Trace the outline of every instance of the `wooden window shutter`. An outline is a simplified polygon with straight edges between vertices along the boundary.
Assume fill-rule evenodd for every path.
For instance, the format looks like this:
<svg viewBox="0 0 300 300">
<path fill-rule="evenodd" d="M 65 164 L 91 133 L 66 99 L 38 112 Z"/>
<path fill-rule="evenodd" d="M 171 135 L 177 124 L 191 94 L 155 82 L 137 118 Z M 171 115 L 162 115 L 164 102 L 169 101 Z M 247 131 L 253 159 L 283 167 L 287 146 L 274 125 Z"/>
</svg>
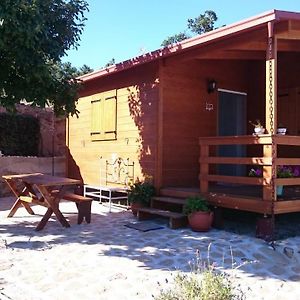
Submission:
<svg viewBox="0 0 300 300">
<path fill-rule="evenodd" d="M 92 141 L 103 140 L 112 140 L 116 139 L 117 135 L 117 103 L 116 90 L 113 90 L 105 92 L 93 96 L 95 100 L 91 100 L 91 135 Z M 95 99 L 100 96 L 100 99 Z"/>
<path fill-rule="evenodd" d="M 93 139 L 97 138 L 101 135 L 102 131 L 102 127 L 101 125 L 102 121 L 101 114 L 101 107 L 102 105 L 101 100 L 93 100 L 95 101 L 91 101 L 91 134 Z"/>
<path fill-rule="evenodd" d="M 110 96 L 105 98 L 104 103 L 104 110 L 103 127 L 105 138 L 114 138 L 116 137 L 117 111 L 117 101 L 116 96 Z"/>
</svg>

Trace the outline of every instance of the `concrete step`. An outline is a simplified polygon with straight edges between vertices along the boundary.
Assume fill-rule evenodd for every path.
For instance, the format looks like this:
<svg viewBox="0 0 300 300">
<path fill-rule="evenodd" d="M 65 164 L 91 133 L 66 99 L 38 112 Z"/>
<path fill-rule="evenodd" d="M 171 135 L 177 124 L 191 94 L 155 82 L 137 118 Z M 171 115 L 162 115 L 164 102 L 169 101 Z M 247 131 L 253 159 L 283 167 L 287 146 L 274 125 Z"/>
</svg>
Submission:
<svg viewBox="0 0 300 300">
<path fill-rule="evenodd" d="M 142 208 L 138 209 L 137 214 L 138 220 L 143 220 L 150 219 L 156 216 L 165 217 L 165 218 L 169 218 L 169 227 L 172 229 L 180 228 L 181 227 L 185 227 L 187 224 L 187 218 L 183 213 L 179 213 L 166 210 L 159 209 L 153 208 Z"/>
</svg>

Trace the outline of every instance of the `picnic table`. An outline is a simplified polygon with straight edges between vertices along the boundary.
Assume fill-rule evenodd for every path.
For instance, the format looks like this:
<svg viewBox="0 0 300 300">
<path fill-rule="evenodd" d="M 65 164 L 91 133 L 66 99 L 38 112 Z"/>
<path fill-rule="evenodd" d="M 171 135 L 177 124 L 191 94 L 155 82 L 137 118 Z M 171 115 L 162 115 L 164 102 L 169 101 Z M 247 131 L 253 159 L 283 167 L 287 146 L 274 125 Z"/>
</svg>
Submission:
<svg viewBox="0 0 300 300">
<path fill-rule="evenodd" d="M 6 175 L 2 176 L 2 177 L 10 188 L 13 193 L 17 198 L 10 210 L 8 217 L 13 217 L 18 209 L 23 206 L 29 214 L 34 215 L 34 213 L 30 205 L 31 203 L 44 206 L 48 209 L 35 229 L 38 231 L 42 230 L 45 226 L 52 214 L 54 214 L 63 227 L 70 227 L 69 223 L 63 215 L 59 208 L 59 203 L 61 199 L 65 199 L 76 202 L 80 202 L 84 197 L 78 195 L 67 193 L 69 186 L 81 184 L 80 180 L 54 176 L 38 173 L 32 174 Z M 87 198 L 85 199 L 92 200 Z"/>
</svg>

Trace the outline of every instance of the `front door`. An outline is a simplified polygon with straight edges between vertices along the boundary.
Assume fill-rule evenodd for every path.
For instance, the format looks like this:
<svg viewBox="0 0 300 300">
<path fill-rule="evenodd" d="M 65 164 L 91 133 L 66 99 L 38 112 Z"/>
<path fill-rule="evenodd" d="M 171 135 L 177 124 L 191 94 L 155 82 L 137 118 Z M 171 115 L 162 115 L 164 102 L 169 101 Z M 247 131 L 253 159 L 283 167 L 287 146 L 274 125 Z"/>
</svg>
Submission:
<svg viewBox="0 0 300 300">
<path fill-rule="evenodd" d="M 221 88 L 218 92 L 218 136 L 227 136 L 246 135 L 246 126 L 247 122 L 246 117 L 246 104 L 247 94 L 233 91 L 221 90 Z M 242 157 L 246 156 L 246 150 L 245 146 L 237 145 L 228 145 L 224 146 L 220 146 L 218 150 L 218 155 L 225 157 Z M 219 175 L 237 176 L 246 176 L 246 165 L 219 165 L 218 170 Z"/>
</svg>

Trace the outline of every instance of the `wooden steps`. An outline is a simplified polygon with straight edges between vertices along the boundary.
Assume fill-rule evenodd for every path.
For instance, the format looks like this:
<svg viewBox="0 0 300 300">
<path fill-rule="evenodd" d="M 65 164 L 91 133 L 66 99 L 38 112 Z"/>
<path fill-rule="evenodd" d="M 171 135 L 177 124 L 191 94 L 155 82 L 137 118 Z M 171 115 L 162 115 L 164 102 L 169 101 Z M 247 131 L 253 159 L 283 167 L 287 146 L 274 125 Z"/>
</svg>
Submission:
<svg viewBox="0 0 300 300">
<path fill-rule="evenodd" d="M 154 208 L 139 208 L 137 212 L 137 216 L 139 220 L 145 220 L 153 218 L 155 216 L 157 216 L 169 218 L 169 226 L 171 229 L 175 229 L 186 226 L 187 224 L 187 218 L 183 213 L 179 213 L 171 211 Z"/>
<path fill-rule="evenodd" d="M 190 188 L 192 189 L 187 188 L 185 189 L 175 188 L 169 187 L 171 188 L 165 187 L 167 188 L 162 188 L 160 191 L 160 196 L 171 197 L 179 198 L 183 198 L 185 199 L 191 196 L 195 196 L 200 194 L 200 191 Z"/>
<path fill-rule="evenodd" d="M 151 203 L 157 202 L 161 202 L 173 204 L 178 205 L 184 205 L 186 201 L 185 199 L 169 197 L 163 197 L 155 196 L 157 197 L 153 197 L 151 201 L 153 202 Z"/>
<path fill-rule="evenodd" d="M 182 213 L 183 207 L 186 200 L 181 198 L 156 196 L 151 199 L 150 207 L 137 209 L 137 216 L 139 220 L 144 220 L 153 218 L 158 217 L 169 218 L 169 227 L 173 229 L 187 226 L 187 216 Z"/>
</svg>

